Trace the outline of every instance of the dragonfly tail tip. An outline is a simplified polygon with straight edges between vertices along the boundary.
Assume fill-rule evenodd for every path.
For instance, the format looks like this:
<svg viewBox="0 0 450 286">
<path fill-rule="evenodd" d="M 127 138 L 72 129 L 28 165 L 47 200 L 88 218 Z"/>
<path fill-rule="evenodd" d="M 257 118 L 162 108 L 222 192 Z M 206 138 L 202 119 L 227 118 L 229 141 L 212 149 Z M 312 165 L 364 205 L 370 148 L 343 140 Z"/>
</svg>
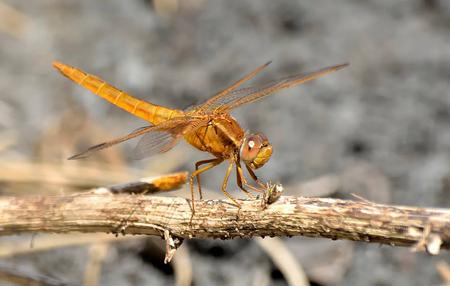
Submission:
<svg viewBox="0 0 450 286">
<path fill-rule="evenodd" d="M 55 61 L 52 62 L 52 66 L 57 69 L 61 71 L 62 71 L 65 65 L 64 64 L 60 62 L 55 60 Z"/>
</svg>

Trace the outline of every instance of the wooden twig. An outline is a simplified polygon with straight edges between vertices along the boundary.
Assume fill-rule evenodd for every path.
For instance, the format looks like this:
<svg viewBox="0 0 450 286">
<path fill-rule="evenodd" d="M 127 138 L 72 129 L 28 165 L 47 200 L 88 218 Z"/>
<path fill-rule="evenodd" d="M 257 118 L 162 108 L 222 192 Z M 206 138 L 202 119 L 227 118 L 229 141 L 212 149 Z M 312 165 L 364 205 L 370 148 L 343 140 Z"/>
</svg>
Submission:
<svg viewBox="0 0 450 286">
<path fill-rule="evenodd" d="M 438 272 L 442 278 L 443 282 L 444 280 L 444 285 L 449 286 L 450 284 L 450 266 L 443 260 L 436 262 L 436 267 Z"/>
<path fill-rule="evenodd" d="M 20 241 L 12 240 L 0 242 L 0 260 L 9 257 L 24 255 L 60 248 L 98 243 L 109 243 L 113 242 L 115 243 L 135 239 L 143 239 L 147 237 L 143 235 L 139 236 L 133 236 L 115 237 L 110 235 L 99 233 L 93 233 L 89 234 L 56 235 L 55 234 L 43 235 L 39 235 L 34 238 L 32 244 L 29 239 L 27 239 Z"/>
<path fill-rule="evenodd" d="M 299 235 L 379 243 L 393 245 L 406 246 L 427 243 L 427 236 L 439 237 L 440 248 L 450 248 L 450 210 L 440 209 L 382 205 L 365 201 L 348 201 L 325 198 L 310 198 L 282 196 L 273 204 L 264 209 L 259 200 L 240 200 L 241 209 L 225 200 L 205 200 L 196 202 L 196 213 L 190 226 L 191 209 L 189 200 L 177 197 L 158 197 L 135 195 L 110 195 L 88 193 L 62 196 L 0 197 L 0 235 L 16 234 L 26 232 L 110 232 L 115 233 L 119 230 L 128 234 L 145 234 L 163 236 L 167 230 L 172 238 L 217 238 L 226 239 L 238 237 L 267 236 L 290 236 Z M 434 249 L 436 240 L 432 239 Z M 134 208 L 134 213 L 129 215 Z"/>
<path fill-rule="evenodd" d="M 4 32 L 8 34 L 17 38 L 22 37 L 25 29 L 26 24 L 28 19 L 23 13 L 9 5 L 2 2 L 0 4 L 0 32 Z"/>
<path fill-rule="evenodd" d="M 174 286 L 188 286 L 193 285 L 193 268 L 191 256 L 188 249 L 185 247 L 180 247 L 178 251 L 172 262 L 172 267 L 173 265 L 175 275 L 174 282 Z"/>
<path fill-rule="evenodd" d="M 109 247 L 109 244 L 105 243 L 95 243 L 90 245 L 89 250 L 89 258 L 87 264 L 86 262 L 84 277 L 84 281 L 83 285 L 88 286 L 96 286 L 100 285 L 101 276 L 102 268 L 103 263 L 107 255 Z"/>
<path fill-rule="evenodd" d="M 265 239 L 257 238 L 256 241 L 264 250 L 271 258 L 274 264 L 279 268 L 286 280 L 288 285 L 293 286 L 310 286 L 309 281 L 302 267 L 293 254 L 284 243 L 280 238 L 274 237 L 276 238 Z"/>
<path fill-rule="evenodd" d="M 17 269 L 8 268 L 4 266 L 0 266 L 0 284 L 4 286 L 4 283 L 10 282 L 6 285 L 29 286 L 76 286 L 73 284 L 65 283 L 57 279 L 50 277 L 38 274 L 21 271 Z"/>
</svg>

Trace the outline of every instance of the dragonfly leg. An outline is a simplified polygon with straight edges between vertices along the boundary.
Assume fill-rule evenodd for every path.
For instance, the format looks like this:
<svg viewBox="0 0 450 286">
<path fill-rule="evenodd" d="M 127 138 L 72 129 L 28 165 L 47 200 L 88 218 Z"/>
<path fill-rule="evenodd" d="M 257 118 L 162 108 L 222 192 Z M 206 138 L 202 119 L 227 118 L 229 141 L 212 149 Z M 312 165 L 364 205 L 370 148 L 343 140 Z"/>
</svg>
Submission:
<svg viewBox="0 0 450 286">
<path fill-rule="evenodd" d="M 194 178 L 198 176 L 200 174 L 214 167 L 224 161 L 222 160 L 224 159 L 218 158 L 212 161 L 207 165 L 199 169 L 196 169 L 190 176 L 190 181 L 189 179 L 190 185 L 191 196 L 192 202 L 192 213 L 191 220 L 195 213 L 195 209 L 194 202 L 195 198 L 194 193 Z"/>
<path fill-rule="evenodd" d="M 246 167 L 250 175 L 253 179 L 261 188 L 266 189 L 266 185 L 261 182 L 257 177 L 256 175 L 251 168 L 247 165 L 246 166 Z M 259 191 L 261 191 L 260 189 Z"/>
<path fill-rule="evenodd" d="M 195 170 L 197 171 L 201 165 L 213 162 L 217 160 L 217 158 L 213 158 L 215 159 L 202 160 L 195 163 Z M 200 173 L 198 173 L 196 177 L 197 181 L 199 194 L 200 198 L 200 201 L 202 198 L 202 193 L 201 186 Z"/>
<path fill-rule="evenodd" d="M 236 199 L 229 194 L 226 189 L 227 189 L 228 180 L 234 163 L 232 160 L 229 165 L 226 172 L 222 186 L 222 191 L 236 206 L 240 208 L 241 207 L 240 203 L 238 203 Z"/>
<path fill-rule="evenodd" d="M 237 162 L 236 165 L 236 173 L 237 183 L 240 189 L 245 192 L 250 199 L 254 199 L 255 198 L 248 190 L 244 188 L 244 184 L 245 186 L 249 186 L 243 174 L 242 168 L 239 162 Z"/>
</svg>

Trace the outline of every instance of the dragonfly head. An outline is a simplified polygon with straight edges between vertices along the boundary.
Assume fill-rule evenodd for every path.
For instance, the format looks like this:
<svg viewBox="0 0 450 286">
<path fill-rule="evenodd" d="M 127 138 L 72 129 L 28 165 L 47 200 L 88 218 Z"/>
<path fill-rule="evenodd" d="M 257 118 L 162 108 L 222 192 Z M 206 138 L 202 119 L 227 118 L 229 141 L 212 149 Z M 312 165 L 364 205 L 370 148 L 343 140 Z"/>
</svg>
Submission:
<svg viewBox="0 0 450 286">
<path fill-rule="evenodd" d="M 268 140 L 266 136 L 260 133 L 254 134 L 249 134 L 245 136 L 241 145 L 240 150 L 240 157 L 247 165 L 253 169 L 257 169 L 261 167 L 270 159 L 272 152 L 272 147 Z"/>
</svg>

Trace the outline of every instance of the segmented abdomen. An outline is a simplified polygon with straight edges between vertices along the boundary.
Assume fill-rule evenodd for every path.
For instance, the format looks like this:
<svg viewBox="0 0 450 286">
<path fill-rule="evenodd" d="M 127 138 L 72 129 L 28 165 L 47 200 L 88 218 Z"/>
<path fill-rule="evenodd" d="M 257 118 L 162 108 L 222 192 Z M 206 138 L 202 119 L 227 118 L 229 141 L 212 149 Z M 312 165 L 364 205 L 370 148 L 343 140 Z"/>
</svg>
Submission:
<svg viewBox="0 0 450 286">
<path fill-rule="evenodd" d="M 54 62 L 53 65 L 56 68 L 65 76 L 99 96 L 113 104 L 136 116 L 141 118 L 155 125 L 172 118 L 184 115 L 182 110 L 172 109 L 168 108 L 140 100 L 118 89 L 99 78 L 93 75 L 84 72 L 78 69 L 59 62 Z"/>
</svg>

